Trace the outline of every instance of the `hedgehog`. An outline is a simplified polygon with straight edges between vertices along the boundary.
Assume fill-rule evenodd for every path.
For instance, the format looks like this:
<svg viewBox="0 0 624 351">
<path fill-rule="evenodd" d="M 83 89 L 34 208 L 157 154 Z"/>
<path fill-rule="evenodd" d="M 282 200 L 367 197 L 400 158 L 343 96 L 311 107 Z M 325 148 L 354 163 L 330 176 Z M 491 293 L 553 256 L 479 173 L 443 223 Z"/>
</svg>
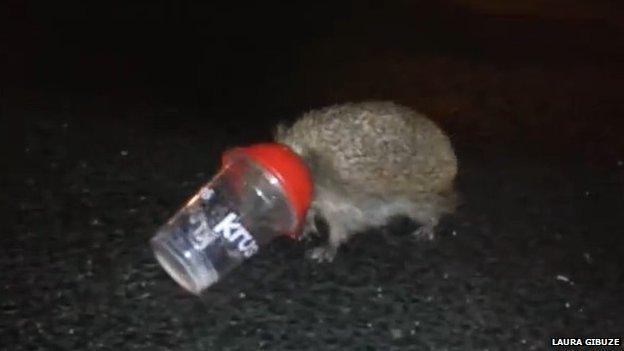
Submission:
<svg viewBox="0 0 624 351">
<path fill-rule="evenodd" d="M 308 251 L 306 256 L 320 262 L 332 262 L 340 246 L 348 241 L 354 234 L 362 232 L 369 228 L 385 226 L 391 218 L 405 216 L 420 225 L 414 233 L 417 237 L 433 239 L 436 227 L 443 216 L 455 212 L 458 200 L 455 184 L 458 167 L 457 159 L 449 138 L 439 126 L 422 114 L 408 107 L 389 101 L 369 101 L 334 105 L 306 112 L 290 126 L 280 122 L 275 131 L 275 141 L 287 145 L 304 160 L 310 169 L 314 185 L 314 196 L 303 227 L 303 237 L 318 233 L 317 220 L 324 220 L 328 228 L 327 242 Z"/>
</svg>

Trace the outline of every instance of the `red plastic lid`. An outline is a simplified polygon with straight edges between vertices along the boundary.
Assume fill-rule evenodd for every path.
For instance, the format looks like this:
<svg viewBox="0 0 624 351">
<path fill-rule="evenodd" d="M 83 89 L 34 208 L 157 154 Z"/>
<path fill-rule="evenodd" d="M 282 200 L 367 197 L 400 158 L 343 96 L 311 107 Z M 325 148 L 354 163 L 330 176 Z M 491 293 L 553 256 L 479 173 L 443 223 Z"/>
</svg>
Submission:
<svg viewBox="0 0 624 351">
<path fill-rule="evenodd" d="M 275 176 L 278 180 L 297 216 L 297 226 L 293 232 L 288 235 L 294 238 L 300 235 L 301 229 L 311 202 L 313 194 L 313 184 L 311 174 L 308 167 L 300 157 L 286 145 L 275 143 L 263 143 L 261 144 L 256 144 L 246 147 L 235 148 L 224 153 L 222 159 L 224 165 L 227 165 L 234 153 L 241 152 L 256 162 Z"/>
</svg>

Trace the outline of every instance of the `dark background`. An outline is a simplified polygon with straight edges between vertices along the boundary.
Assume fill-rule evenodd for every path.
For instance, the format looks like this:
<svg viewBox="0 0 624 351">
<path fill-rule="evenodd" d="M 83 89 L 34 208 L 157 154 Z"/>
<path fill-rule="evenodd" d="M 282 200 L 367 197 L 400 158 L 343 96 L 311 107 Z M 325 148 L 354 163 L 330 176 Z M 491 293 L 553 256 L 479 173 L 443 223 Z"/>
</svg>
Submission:
<svg viewBox="0 0 624 351">
<path fill-rule="evenodd" d="M 10 2 L 2 51 L 7 59 L 3 76 L 1 131 L 2 142 L 0 264 L 0 349 L 242 349 L 384 349 L 445 350 L 548 349 L 551 337 L 624 337 L 624 240 L 619 218 L 624 211 L 623 7 L 617 1 L 517 1 L 457 0 L 453 1 L 335 2 L 271 1 L 259 3 L 166 1 L 119 3 L 59 3 Z M 334 103 L 388 98 L 425 112 L 450 134 L 460 161 L 458 186 L 465 200 L 460 210 L 441 224 L 437 241 L 422 243 L 407 235 L 416 224 L 398 221 L 385 230 L 371 230 L 349 242 L 333 264 L 319 265 L 303 260 L 303 251 L 315 243 L 278 240 L 199 299 L 184 294 L 156 264 L 146 243 L 157 227 L 216 170 L 220 153 L 228 147 L 268 140 L 277 121 L 292 120 L 307 110 Z"/>
</svg>

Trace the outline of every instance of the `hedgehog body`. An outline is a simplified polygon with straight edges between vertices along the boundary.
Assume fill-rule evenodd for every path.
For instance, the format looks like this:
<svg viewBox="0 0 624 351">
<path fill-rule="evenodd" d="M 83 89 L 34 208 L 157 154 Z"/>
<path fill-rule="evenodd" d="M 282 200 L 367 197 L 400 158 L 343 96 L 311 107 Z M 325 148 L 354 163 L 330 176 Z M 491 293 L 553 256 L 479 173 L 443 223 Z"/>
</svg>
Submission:
<svg viewBox="0 0 624 351">
<path fill-rule="evenodd" d="M 279 126 L 276 135 L 276 141 L 288 145 L 305 160 L 310 168 L 314 182 L 315 194 L 304 229 L 304 235 L 317 231 L 315 218 L 320 215 L 327 223 L 329 231 L 328 243 L 310 251 L 310 257 L 320 261 L 332 261 L 337 252 L 337 248 L 354 234 L 367 228 L 384 225 L 391 217 L 406 216 L 420 224 L 418 235 L 431 238 L 441 217 L 454 211 L 456 204 L 454 182 L 457 172 L 457 160 L 449 138 L 436 124 L 421 114 L 407 107 L 390 102 L 372 101 L 331 106 L 305 113 L 290 127 Z"/>
</svg>

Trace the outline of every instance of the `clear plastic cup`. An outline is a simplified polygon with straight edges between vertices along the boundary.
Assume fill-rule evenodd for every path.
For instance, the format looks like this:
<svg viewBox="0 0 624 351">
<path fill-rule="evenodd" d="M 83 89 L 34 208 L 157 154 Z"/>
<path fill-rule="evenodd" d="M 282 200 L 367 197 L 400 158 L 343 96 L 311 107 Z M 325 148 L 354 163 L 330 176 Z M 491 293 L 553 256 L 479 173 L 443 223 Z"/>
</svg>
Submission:
<svg viewBox="0 0 624 351">
<path fill-rule="evenodd" d="M 309 205 L 311 194 L 311 184 L 308 171 L 303 162 L 284 146 L 277 144 L 260 144 L 252 147 L 232 149 L 224 154 L 223 166 L 210 182 L 205 185 L 171 218 L 160 228 L 151 240 L 151 246 L 158 261 L 168 274 L 185 289 L 194 294 L 199 294 L 254 254 L 262 247 L 279 235 L 296 236 Z"/>
</svg>

